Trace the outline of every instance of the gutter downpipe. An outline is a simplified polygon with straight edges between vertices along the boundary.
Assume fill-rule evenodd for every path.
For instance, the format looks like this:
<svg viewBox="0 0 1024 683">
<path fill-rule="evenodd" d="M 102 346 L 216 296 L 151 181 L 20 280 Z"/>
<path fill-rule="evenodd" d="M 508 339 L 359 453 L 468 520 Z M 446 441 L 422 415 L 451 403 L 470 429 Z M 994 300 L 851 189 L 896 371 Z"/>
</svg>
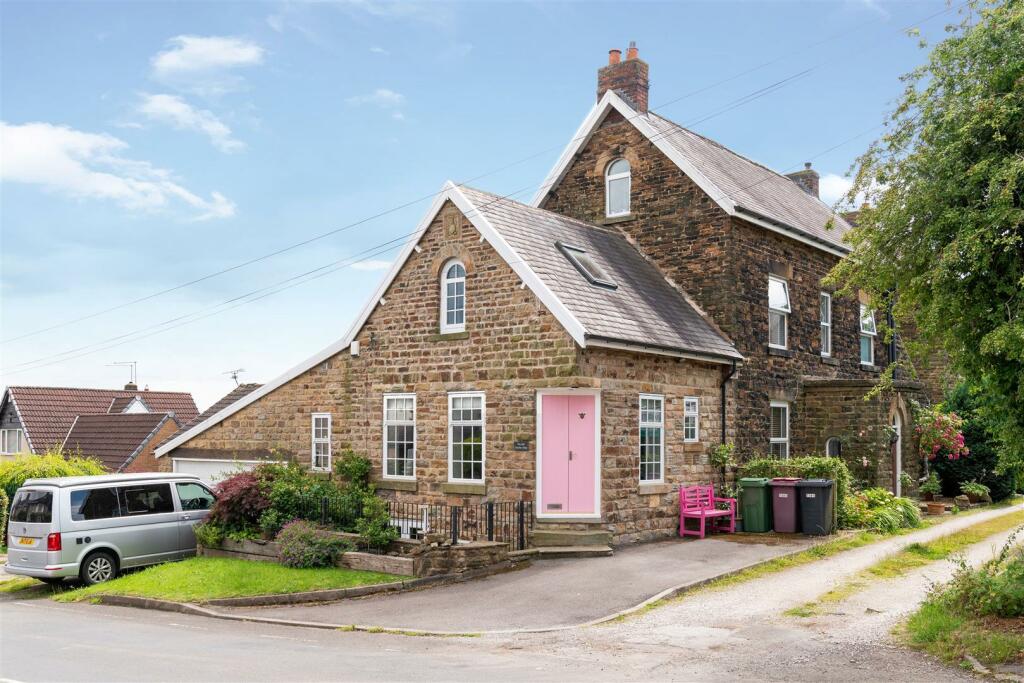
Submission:
<svg viewBox="0 0 1024 683">
<path fill-rule="evenodd" d="M 726 391 L 726 385 L 736 373 L 737 369 L 737 363 L 734 359 L 729 373 L 723 379 L 720 386 L 721 396 L 721 443 L 726 444 L 726 422 L 727 414 Z"/>
</svg>

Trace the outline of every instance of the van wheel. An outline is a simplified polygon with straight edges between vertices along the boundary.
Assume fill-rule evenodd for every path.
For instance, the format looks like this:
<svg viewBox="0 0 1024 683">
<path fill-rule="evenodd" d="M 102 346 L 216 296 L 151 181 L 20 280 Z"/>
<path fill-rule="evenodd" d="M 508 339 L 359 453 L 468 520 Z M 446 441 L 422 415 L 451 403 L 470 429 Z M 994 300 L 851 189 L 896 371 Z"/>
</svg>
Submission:
<svg viewBox="0 0 1024 683">
<path fill-rule="evenodd" d="M 87 557 L 80 570 L 80 578 L 83 583 L 87 585 L 92 585 L 110 580 L 116 577 L 117 573 L 117 562 L 115 557 L 111 553 L 104 551 L 97 551 Z"/>
</svg>

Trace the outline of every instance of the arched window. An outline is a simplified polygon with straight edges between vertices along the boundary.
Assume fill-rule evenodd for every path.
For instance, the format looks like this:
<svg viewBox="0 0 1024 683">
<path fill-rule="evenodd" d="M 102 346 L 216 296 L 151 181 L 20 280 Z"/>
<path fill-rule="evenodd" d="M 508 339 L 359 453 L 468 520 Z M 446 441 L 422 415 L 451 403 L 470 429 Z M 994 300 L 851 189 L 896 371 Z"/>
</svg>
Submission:
<svg viewBox="0 0 1024 683">
<path fill-rule="evenodd" d="M 629 162 L 624 159 L 617 159 L 608 165 L 606 172 L 606 215 L 610 217 L 630 214 L 631 170 Z"/>
<path fill-rule="evenodd" d="M 837 437 L 830 437 L 826 443 L 826 455 L 830 457 L 840 457 L 841 455 L 842 447 L 841 440 Z"/>
<path fill-rule="evenodd" d="M 441 294 L 440 329 L 441 333 L 461 332 L 465 330 L 465 281 L 466 271 L 462 262 L 454 260 L 445 264 L 442 270 L 441 285 Z"/>
</svg>

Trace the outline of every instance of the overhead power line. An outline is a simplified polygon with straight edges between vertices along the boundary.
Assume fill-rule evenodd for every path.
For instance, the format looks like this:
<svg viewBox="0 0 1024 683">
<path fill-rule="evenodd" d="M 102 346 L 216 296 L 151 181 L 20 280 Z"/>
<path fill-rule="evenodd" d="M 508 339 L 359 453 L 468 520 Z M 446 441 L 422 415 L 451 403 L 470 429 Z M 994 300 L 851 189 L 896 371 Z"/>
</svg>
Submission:
<svg viewBox="0 0 1024 683">
<path fill-rule="evenodd" d="M 264 254 L 170 287 L 81 316 L 0 340 L 0 345 L 20 340 L 94 318 L 180 290 L 272 258 L 375 220 L 435 197 L 437 193 L 433 192 L 389 208 L 358 220 Z M 650 110 L 655 111 L 710 90 L 776 63 L 794 55 L 853 33 L 879 21 L 872 20 L 783 54 L 725 78 L 662 103 Z M 686 126 L 696 125 L 761 97 L 805 76 L 833 60 L 826 60 L 735 100 L 724 108 Z M 457 185 L 462 186 L 508 169 L 564 147 L 558 144 L 470 178 Z M 966 1 L 922 18 L 913 24 L 919 24 L 967 5 Z M 912 25 L 900 30 L 908 30 Z"/>
</svg>

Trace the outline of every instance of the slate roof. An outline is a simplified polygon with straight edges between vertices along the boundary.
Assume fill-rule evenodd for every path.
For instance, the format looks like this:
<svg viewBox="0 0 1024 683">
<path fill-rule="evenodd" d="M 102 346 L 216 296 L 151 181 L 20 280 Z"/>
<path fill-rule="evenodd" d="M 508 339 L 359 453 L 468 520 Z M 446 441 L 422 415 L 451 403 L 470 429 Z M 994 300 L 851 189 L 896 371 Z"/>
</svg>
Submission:
<svg viewBox="0 0 1024 683">
<path fill-rule="evenodd" d="M 677 289 L 619 233 L 482 191 L 462 186 L 462 193 L 583 326 L 588 337 L 605 340 L 739 360 L 743 357 L 735 348 L 695 307 L 681 291 Z M 583 249 L 610 277 L 617 286 L 615 290 L 591 284 L 563 254 L 556 242 Z"/>
<path fill-rule="evenodd" d="M 11 386 L 7 390 L 17 406 L 23 426 L 34 452 L 42 454 L 49 446 L 62 444 L 76 417 L 82 415 L 106 414 L 115 398 L 130 398 L 140 395 L 153 413 L 173 413 L 176 420 L 181 423 L 193 420 L 199 413 L 191 394 L 184 392 L 107 390 L 83 388 Z"/>
<path fill-rule="evenodd" d="M 81 415 L 75 420 L 64 444 L 66 451 L 97 459 L 110 471 L 116 472 L 131 462 L 170 417 L 168 413 L 137 413 L 133 414 L 118 413 L 114 414 L 95 414 Z"/>
<path fill-rule="evenodd" d="M 841 238 L 851 227 L 842 217 L 835 214 L 827 204 L 803 191 L 793 180 L 734 152 L 716 142 L 649 111 L 644 118 L 654 127 L 661 139 L 679 152 L 713 183 L 740 209 L 785 224 L 829 245 L 847 251 L 849 247 Z M 832 220 L 833 228 L 826 227 Z"/>
</svg>

